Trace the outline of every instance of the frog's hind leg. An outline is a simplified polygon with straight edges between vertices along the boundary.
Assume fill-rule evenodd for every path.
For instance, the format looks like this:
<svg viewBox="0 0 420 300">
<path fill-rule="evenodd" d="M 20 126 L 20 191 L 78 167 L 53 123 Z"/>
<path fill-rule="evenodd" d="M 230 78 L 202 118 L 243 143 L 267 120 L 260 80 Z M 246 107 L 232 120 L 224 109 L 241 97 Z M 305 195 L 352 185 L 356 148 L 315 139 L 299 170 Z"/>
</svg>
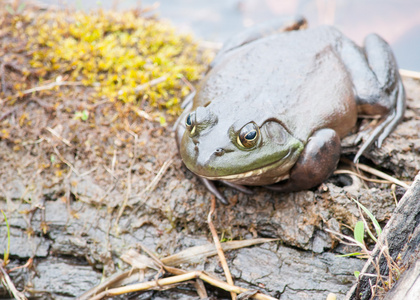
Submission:
<svg viewBox="0 0 420 300">
<path fill-rule="evenodd" d="M 246 44 L 250 43 L 263 37 L 283 32 L 302 29 L 302 28 L 306 28 L 307 24 L 306 20 L 301 16 L 293 16 L 295 17 L 280 18 L 265 22 L 252 27 L 248 29 L 242 31 L 228 39 L 223 45 L 210 65 L 210 69 L 211 68 L 218 64 L 227 53 Z"/>
<path fill-rule="evenodd" d="M 364 49 L 365 55 L 370 68 L 376 77 L 376 84 L 371 84 L 370 88 L 373 89 L 373 93 L 368 97 L 359 97 L 358 101 L 359 107 L 362 113 L 371 114 L 377 114 L 386 115 L 385 119 L 377 126 L 364 142 L 355 156 L 354 161 L 357 162 L 359 158 L 372 144 L 376 142 L 377 146 L 381 147 L 383 141 L 395 128 L 402 119 L 405 111 L 405 93 L 394 56 L 390 47 L 382 38 L 375 34 L 371 34 L 365 38 Z"/>
<path fill-rule="evenodd" d="M 397 99 L 396 103 L 395 110 L 391 111 L 383 122 L 378 125 L 367 138 L 363 143 L 356 154 L 354 159 L 354 163 L 357 163 L 359 159 L 363 154 L 372 144 L 376 142 L 378 148 L 380 148 L 385 138 L 395 129 L 398 124 L 402 119 L 405 111 L 405 93 L 404 88 L 400 80 L 398 89 L 393 94 L 397 93 Z"/>
</svg>

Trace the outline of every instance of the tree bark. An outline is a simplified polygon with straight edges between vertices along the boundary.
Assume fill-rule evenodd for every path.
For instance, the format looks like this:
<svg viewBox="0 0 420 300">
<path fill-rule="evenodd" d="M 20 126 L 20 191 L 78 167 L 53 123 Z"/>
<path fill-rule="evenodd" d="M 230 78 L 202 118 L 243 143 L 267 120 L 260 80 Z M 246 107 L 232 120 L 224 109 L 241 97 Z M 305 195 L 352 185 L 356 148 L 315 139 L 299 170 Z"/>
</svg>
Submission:
<svg viewBox="0 0 420 300">
<path fill-rule="evenodd" d="M 404 295 L 419 292 L 420 276 L 420 253 L 419 249 L 420 241 L 420 174 L 419 172 L 410 188 L 405 194 L 398 204 L 391 218 L 385 227 L 373 251 L 372 255 L 363 268 L 358 282 L 353 286 L 346 296 L 346 300 L 364 300 L 371 299 L 372 295 L 371 286 L 376 284 L 376 277 L 364 276 L 361 274 L 377 274 L 376 270 L 372 263 L 379 257 L 379 266 L 381 275 L 388 276 L 389 268 L 386 260 L 383 255 L 380 256 L 381 249 L 379 245 L 388 245 L 389 249 L 389 253 L 393 260 L 397 262 L 397 256 L 401 270 L 406 270 L 389 292 L 385 299 L 420 299 L 403 296 L 392 296 L 395 295 Z M 412 294 L 419 298 L 418 294 Z"/>
</svg>

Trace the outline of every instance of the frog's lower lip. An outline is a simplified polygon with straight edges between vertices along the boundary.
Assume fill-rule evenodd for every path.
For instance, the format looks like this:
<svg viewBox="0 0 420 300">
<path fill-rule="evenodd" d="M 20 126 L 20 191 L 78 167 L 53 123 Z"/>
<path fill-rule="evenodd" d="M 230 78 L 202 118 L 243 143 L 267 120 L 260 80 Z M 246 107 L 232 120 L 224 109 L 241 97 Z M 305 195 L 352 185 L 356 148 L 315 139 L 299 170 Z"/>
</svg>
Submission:
<svg viewBox="0 0 420 300">
<path fill-rule="evenodd" d="M 273 163 L 260 168 L 245 172 L 236 174 L 222 176 L 218 176 L 210 177 L 212 176 L 198 175 L 200 176 L 210 180 L 228 180 L 226 181 L 232 180 L 243 179 L 261 175 L 265 173 L 269 170 L 275 168 L 281 167 L 286 168 L 290 168 L 287 163 L 287 158 L 291 155 L 292 151 L 289 151 L 286 156 L 285 156 L 279 161 L 277 161 Z M 288 178 L 288 173 L 284 175 L 282 179 L 284 179 Z"/>
</svg>

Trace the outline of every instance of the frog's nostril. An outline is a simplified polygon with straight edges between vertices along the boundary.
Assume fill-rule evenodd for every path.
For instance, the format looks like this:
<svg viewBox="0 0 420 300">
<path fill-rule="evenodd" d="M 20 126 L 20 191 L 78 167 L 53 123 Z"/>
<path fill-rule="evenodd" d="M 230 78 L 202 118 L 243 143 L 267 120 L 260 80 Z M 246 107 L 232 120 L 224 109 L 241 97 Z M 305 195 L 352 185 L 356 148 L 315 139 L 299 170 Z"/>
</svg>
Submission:
<svg viewBox="0 0 420 300">
<path fill-rule="evenodd" d="M 214 154 L 217 156 L 222 156 L 225 152 L 226 151 L 222 148 L 219 148 L 215 150 Z"/>
</svg>

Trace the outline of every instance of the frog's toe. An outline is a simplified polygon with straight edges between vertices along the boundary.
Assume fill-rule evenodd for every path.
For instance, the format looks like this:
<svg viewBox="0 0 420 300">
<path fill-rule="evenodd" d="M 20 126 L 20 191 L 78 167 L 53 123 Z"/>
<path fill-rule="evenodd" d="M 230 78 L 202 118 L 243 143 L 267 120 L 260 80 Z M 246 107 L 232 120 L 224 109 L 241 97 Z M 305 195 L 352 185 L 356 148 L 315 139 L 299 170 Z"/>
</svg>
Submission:
<svg viewBox="0 0 420 300">
<path fill-rule="evenodd" d="M 243 193 L 250 195 L 254 194 L 254 192 L 248 188 L 242 185 L 236 184 L 226 181 L 223 180 L 222 183 L 235 189 Z"/>
<path fill-rule="evenodd" d="M 406 105 L 405 100 L 405 91 L 401 81 L 401 79 L 398 84 L 398 87 L 395 91 L 396 103 L 395 107 L 388 115 L 382 123 L 377 126 L 367 138 L 362 145 L 358 151 L 354 159 L 354 162 L 357 163 L 359 159 L 364 153 L 372 144 L 376 142 L 377 147 L 380 148 L 383 142 L 396 127 L 403 118 L 405 110 Z"/>
<path fill-rule="evenodd" d="M 199 177 L 200 179 L 206 187 L 211 193 L 215 195 L 215 196 L 221 203 L 225 205 L 229 205 L 229 203 L 227 200 L 220 192 L 214 184 L 214 182 L 210 180 L 206 179 L 202 177 Z"/>
</svg>

